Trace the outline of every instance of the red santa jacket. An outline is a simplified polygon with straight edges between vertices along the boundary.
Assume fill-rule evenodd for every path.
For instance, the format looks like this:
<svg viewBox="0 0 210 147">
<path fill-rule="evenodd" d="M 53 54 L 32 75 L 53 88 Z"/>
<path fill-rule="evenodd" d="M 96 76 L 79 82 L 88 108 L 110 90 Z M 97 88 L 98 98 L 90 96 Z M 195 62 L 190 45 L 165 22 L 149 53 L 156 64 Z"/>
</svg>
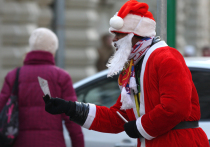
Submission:
<svg viewBox="0 0 210 147">
<path fill-rule="evenodd" d="M 176 147 L 185 147 L 189 146 L 198 147 L 205 147 L 209 146 L 207 136 L 201 128 L 179 129 L 172 130 L 176 125 L 183 121 L 198 121 L 200 118 L 200 108 L 198 95 L 192 79 L 191 74 L 181 54 L 175 49 L 168 46 L 164 41 L 160 41 L 151 47 L 145 55 L 142 65 L 140 79 L 141 86 L 140 105 L 140 116 L 138 118 L 136 106 L 131 109 L 125 110 L 120 110 L 121 104 L 120 100 L 120 95 L 115 105 L 110 108 L 90 104 L 90 111 L 85 124 L 82 126 L 92 130 L 109 133 L 118 133 L 124 131 L 124 121 L 117 115 L 116 111 L 119 111 L 128 121 L 136 120 L 137 127 L 139 131 L 144 138 L 138 139 L 138 147 Z M 133 93 L 131 92 L 133 102 L 135 103 Z"/>
</svg>

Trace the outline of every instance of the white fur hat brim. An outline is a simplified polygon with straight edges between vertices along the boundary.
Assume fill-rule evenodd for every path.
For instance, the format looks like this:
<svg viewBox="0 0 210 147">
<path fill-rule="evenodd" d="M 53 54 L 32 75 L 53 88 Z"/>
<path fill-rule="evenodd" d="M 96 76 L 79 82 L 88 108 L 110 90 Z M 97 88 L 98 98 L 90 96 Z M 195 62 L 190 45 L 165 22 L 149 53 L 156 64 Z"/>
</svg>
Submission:
<svg viewBox="0 0 210 147">
<path fill-rule="evenodd" d="M 155 32 L 156 26 L 156 22 L 152 19 L 146 17 L 142 17 L 138 15 L 130 14 L 129 14 L 123 19 L 124 21 L 123 26 L 120 28 L 115 28 L 111 26 L 110 25 L 109 31 L 111 32 L 128 33 L 134 33 L 136 35 L 146 37 L 151 37 L 156 35 L 156 30 Z"/>
</svg>

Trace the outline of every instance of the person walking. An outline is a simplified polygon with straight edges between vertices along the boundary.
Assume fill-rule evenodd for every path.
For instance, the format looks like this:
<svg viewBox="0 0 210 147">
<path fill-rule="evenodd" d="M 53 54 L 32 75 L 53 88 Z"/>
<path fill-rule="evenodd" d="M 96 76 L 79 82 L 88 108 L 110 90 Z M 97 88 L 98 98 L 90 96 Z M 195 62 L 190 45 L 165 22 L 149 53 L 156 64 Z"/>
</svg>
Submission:
<svg viewBox="0 0 210 147">
<path fill-rule="evenodd" d="M 71 120 L 90 130 L 109 133 L 117 133 L 125 131 L 129 137 L 136 138 L 138 142 L 137 147 L 209 147 L 208 138 L 204 131 L 199 127 L 198 122 L 201 115 L 198 95 L 189 69 L 186 64 L 184 59 L 180 52 L 173 48 L 168 46 L 165 41 L 161 40 L 155 33 L 156 23 L 151 12 L 148 11 L 149 7 L 146 3 L 142 3 L 135 0 L 128 0 L 121 8 L 110 21 L 110 32 L 115 34 L 113 41 L 117 50 L 108 64 L 108 78 L 119 73 L 118 83 L 120 87 L 121 93 L 116 103 L 110 108 L 93 104 L 68 101 L 57 98 L 50 98 L 49 95 L 44 96 L 45 106 L 46 111 L 52 114 L 57 114 L 64 113 L 69 116 Z M 119 112 L 127 121 L 118 115 Z"/>
<path fill-rule="evenodd" d="M 77 124 L 69 120 L 67 116 L 63 114 L 59 115 L 51 115 L 45 111 L 45 104 L 42 99 L 43 93 L 39 85 L 38 76 L 43 78 L 47 80 L 50 88 L 51 95 L 54 97 L 61 97 L 67 101 L 76 101 L 77 99 L 75 92 L 73 88 L 71 78 L 67 72 L 60 68 L 55 65 L 54 57 L 57 49 L 58 49 L 58 40 L 56 35 L 50 30 L 46 28 L 39 28 L 33 31 L 29 39 L 30 52 L 27 53 L 19 74 L 19 89 L 18 93 L 19 115 L 19 133 L 17 138 L 14 143 L 13 147 L 66 147 L 63 134 L 63 128 L 62 121 L 65 120 L 65 125 L 68 130 L 71 139 L 72 147 L 84 147 L 84 139 L 81 127 Z M 1 111 L 8 99 L 11 93 L 13 84 L 15 79 L 17 69 L 14 69 L 7 74 L 0 95 L 0 111 Z"/>
<path fill-rule="evenodd" d="M 106 63 L 107 64 L 109 58 L 113 55 L 114 51 L 114 49 L 112 45 L 112 38 L 113 38 L 111 34 L 104 34 L 103 36 L 102 34 L 101 41 L 101 46 L 97 49 L 98 55 L 98 59 L 96 61 L 96 67 L 98 71 L 98 72 L 103 70 L 107 69 Z"/>
</svg>

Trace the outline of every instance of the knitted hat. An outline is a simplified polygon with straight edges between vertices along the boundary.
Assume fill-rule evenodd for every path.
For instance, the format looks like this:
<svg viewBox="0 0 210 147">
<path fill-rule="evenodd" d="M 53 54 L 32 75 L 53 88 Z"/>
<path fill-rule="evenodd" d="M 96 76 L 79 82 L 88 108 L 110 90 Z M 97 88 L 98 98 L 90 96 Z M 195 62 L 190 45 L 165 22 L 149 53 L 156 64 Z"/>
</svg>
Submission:
<svg viewBox="0 0 210 147">
<path fill-rule="evenodd" d="M 156 30 L 156 23 L 151 12 L 148 11 L 149 7 L 148 4 L 139 2 L 135 0 L 129 0 L 122 6 L 118 13 L 111 18 L 110 21 L 110 26 L 109 30 L 110 32 L 129 33 L 133 33 L 136 35 L 144 37 L 149 37 L 157 35 L 156 34 L 155 28 Z"/>
<path fill-rule="evenodd" d="M 29 41 L 30 51 L 34 50 L 38 50 L 47 51 L 53 54 L 55 54 L 55 53 L 58 48 L 58 39 L 56 35 L 50 30 L 46 28 L 37 28 L 39 29 L 35 29 L 32 33 L 29 39 Z"/>
</svg>

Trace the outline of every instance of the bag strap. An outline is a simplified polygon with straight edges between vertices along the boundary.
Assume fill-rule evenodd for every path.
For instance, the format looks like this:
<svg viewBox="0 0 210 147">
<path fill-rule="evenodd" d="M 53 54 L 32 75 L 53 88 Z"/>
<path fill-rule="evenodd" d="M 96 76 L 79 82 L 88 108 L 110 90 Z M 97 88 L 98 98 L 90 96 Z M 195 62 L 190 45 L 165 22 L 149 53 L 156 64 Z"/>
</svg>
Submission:
<svg viewBox="0 0 210 147">
<path fill-rule="evenodd" d="M 17 68 L 16 74 L 16 78 L 13 86 L 12 93 L 14 95 L 18 95 L 18 86 L 19 74 L 20 68 L 21 67 Z"/>
</svg>

